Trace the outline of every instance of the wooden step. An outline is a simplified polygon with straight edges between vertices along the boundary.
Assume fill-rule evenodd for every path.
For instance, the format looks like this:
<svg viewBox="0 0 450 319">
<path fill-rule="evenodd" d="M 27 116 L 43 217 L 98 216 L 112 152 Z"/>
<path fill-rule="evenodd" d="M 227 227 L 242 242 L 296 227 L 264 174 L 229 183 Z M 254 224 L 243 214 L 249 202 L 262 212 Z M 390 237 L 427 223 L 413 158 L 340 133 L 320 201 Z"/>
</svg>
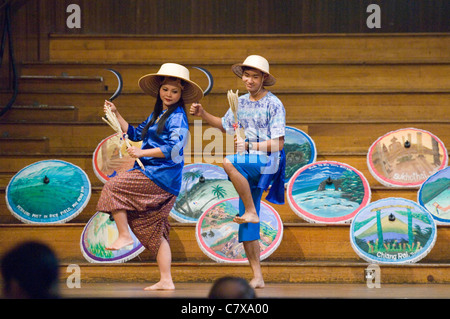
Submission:
<svg viewBox="0 0 450 319">
<path fill-rule="evenodd" d="M 288 122 L 287 125 L 298 128 L 306 132 L 313 140 L 318 151 L 326 153 L 346 152 L 353 153 L 365 153 L 376 139 L 391 131 L 409 127 L 413 127 L 429 131 L 435 135 L 446 145 L 450 145 L 450 121 L 443 119 L 444 122 L 438 124 L 432 123 L 366 123 L 359 121 L 351 122 L 317 122 L 313 123 L 301 122 Z M 0 123 L 0 133 L 16 138 L 26 138 L 40 136 L 45 136 L 49 138 L 49 152 L 93 152 L 101 141 L 115 132 L 101 120 L 96 123 L 77 122 L 73 123 L 31 123 L 4 122 Z M 211 149 L 219 154 L 232 151 L 234 146 L 233 136 L 222 133 L 218 130 L 205 125 L 198 127 L 191 125 L 190 130 L 190 149 L 188 144 L 187 152 L 205 152 L 209 153 Z M 135 125 L 138 123 L 130 123 Z"/>
<path fill-rule="evenodd" d="M 169 61 L 187 64 L 197 63 L 225 63 L 229 64 L 240 63 L 250 54 L 262 54 L 272 63 L 285 63 L 290 62 L 307 63 L 417 63 L 442 61 L 450 62 L 449 46 L 450 37 L 447 33 L 407 34 L 373 34 L 306 34 L 286 35 L 282 34 L 262 35 L 141 35 L 136 35 L 132 37 L 116 35 L 66 35 L 50 34 L 50 61 L 69 61 L 73 62 L 84 61 L 95 62 L 102 61 L 123 63 L 149 61 L 160 64 Z"/>
<path fill-rule="evenodd" d="M 362 261 L 352 248 L 350 242 L 349 225 L 329 225 L 305 223 L 284 223 L 283 238 L 277 250 L 265 261 L 288 262 L 313 261 L 337 261 L 341 262 L 350 261 Z M 86 261 L 82 255 L 80 247 L 80 239 L 85 223 L 68 223 L 64 224 L 41 225 L 27 224 L 0 224 L 0 255 L 20 242 L 28 240 L 38 240 L 46 243 L 53 248 L 61 261 L 69 263 L 78 263 Z M 170 242 L 173 261 L 178 262 L 211 261 L 200 249 L 195 236 L 195 224 L 173 223 L 170 233 Z M 436 243 L 430 252 L 419 263 L 450 263 L 450 246 L 448 242 L 450 238 L 450 225 L 438 225 Z M 141 261 L 153 261 L 146 249 L 137 258 Z"/>
<path fill-rule="evenodd" d="M 19 76 L 19 85 L 22 90 L 28 91 L 51 92 L 76 92 L 105 91 L 102 76 L 81 76 L 59 75 L 61 76 L 44 74 L 38 75 L 28 75 L 24 74 Z"/>
<path fill-rule="evenodd" d="M 22 154 L 12 154 L 0 156 L 0 173 L 1 179 L 0 186 L 6 186 L 10 179 L 21 169 L 35 162 L 48 159 L 57 159 L 69 162 L 81 168 L 88 176 L 91 182 L 92 186 L 101 186 L 103 185 L 94 172 L 92 161 L 93 152 L 88 152 L 84 153 L 60 153 L 36 154 L 32 153 Z M 368 182 L 373 187 L 377 187 L 382 186 L 372 175 L 369 170 L 367 164 L 367 152 L 355 153 L 324 153 L 319 150 L 316 161 L 334 161 L 344 163 L 349 165 L 360 171 L 364 175 Z M 201 156 L 201 154 L 195 153 L 185 157 L 185 165 L 197 163 L 207 163 L 215 165 L 222 166 L 223 159 L 223 155 L 211 156 Z"/>
<path fill-rule="evenodd" d="M 371 187 L 371 202 L 384 198 L 392 197 L 410 199 L 408 200 L 417 201 L 417 189 L 397 188 L 391 188 L 380 186 Z M 70 222 L 87 223 L 96 211 L 96 206 L 101 192 L 102 186 L 93 186 L 91 192 L 91 196 L 89 201 L 81 213 Z M 263 196 L 262 200 L 274 208 L 278 213 L 284 223 L 305 223 L 305 221 L 293 211 L 286 200 L 284 205 L 276 205 L 265 200 L 266 192 Z M 0 223 L 9 224 L 19 224 L 22 222 L 12 215 L 6 205 L 5 192 L 6 187 L 0 187 L 0 193 L 1 197 L 0 202 Z M 171 222 L 175 222 L 175 220 L 170 217 Z M 9 180 L 4 182 L 7 186 Z"/>
<path fill-rule="evenodd" d="M 274 64 L 270 65 L 270 71 L 277 79 L 276 85 L 270 88 L 277 93 L 289 93 L 293 92 L 314 93 L 356 93 L 395 92 L 399 93 L 410 92 L 450 92 L 450 80 L 448 76 L 450 72 L 450 63 L 418 64 L 349 64 L 345 65 L 337 64 L 316 64 L 312 65 L 294 64 Z M 117 88 L 117 80 L 113 74 L 108 75 L 108 81 L 103 83 L 103 77 L 97 76 L 100 72 L 105 73 L 105 66 L 79 64 L 71 67 L 65 66 L 66 72 L 70 74 L 80 73 L 84 75 L 64 76 L 52 75 L 52 73 L 58 74 L 61 70 L 61 66 L 52 72 L 52 65 L 44 64 L 41 69 L 36 68 L 22 70 L 21 85 L 25 91 L 37 91 L 54 92 L 63 91 L 100 92 L 106 89 Z M 201 65 L 210 71 L 214 79 L 213 92 L 218 93 L 224 93 L 231 89 L 245 92 L 245 87 L 241 79 L 232 72 L 229 64 L 219 65 Z M 129 93 L 140 93 L 141 89 L 137 85 L 139 79 L 145 74 L 158 72 L 160 65 L 134 65 L 118 65 L 114 66 L 122 76 L 124 84 L 123 91 Z M 191 79 L 199 84 L 203 88 L 207 87 L 206 77 L 201 71 L 192 71 Z M 24 72 L 37 73 L 29 75 Z"/>
<path fill-rule="evenodd" d="M 92 192 L 90 200 L 85 209 L 73 221 L 86 223 L 95 212 L 96 206 L 103 184 L 94 173 L 92 166 L 92 153 L 80 153 L 78 154 L 35 154 L 0 156 L 0 193 L 4 193 L 6 185 L 10 182 L 11 178 L 21 169 L 35 162 L 48 159 L 58 159 L 66 161 L 78 166 L 86 172 L 90 180 L 92 187 Z M 395 197 L 406 198 L 415 201 L 417 200 L 417 189 L 403 188 L 390 188 L 382 186 L 374 178 L 368 170 L 366 162 L 366 154 L 361 154 L 357 155 L 353 154 L 323 154 L 319 153 L 317 160 L 323 161 L 324 160 L 335 161 L 348 164 L 362 172 L 371 186 L 371 193 L 372 201 L 378 200 L 382 198 Z M 280 215 L 283 222 L 303 222 L 303 220 L 297 216 L 287 203 L 284 205 L 273 205 Z M 0 202 L 0 223 L 21 223 L 9 211 L 6 207 L 4 196 L 2 194 Z M 212 164 L 222 166 L 222 161 Z"/>
<path fill-rule="evenodd" d="M 364 273 L 369 264 L 360 262 L 309 261 L 301 262 L 272 262 L 262 261 L 261 266 L 263 275 L 266 283 L 280 282 L 285 283 L 332 283 L 339 284 L 358 283 L 363 284 L 368 283 Z M 76 264 L 80 267 L 81 281 L 81 287 L 85 283 L 102 283 L 117 282 L 150 283 L 159 281 L 160 276 L 157 264 L 152 262 L 129 262 L 122 264 L 92 264 L 84 263 Z M 450 263 L 418 263 L 405 265 L 380 265 L 381 279 L 381 285 L 386 284 L 444 284 L 450 282 Z M 172 276 L 175 283 L 194 282 L 206 282 L 211 283 L 217 279 L 226 275 L 239 276 L 251 281 L 252 275 L 250 268 L 247 264 L 240 265 L 205 262 L 173 262 L 171 268 Z M 71 264 L 63 263 L 60 268 L 60 278 L 64 283 L 74 279 L 68 277 L 74 272 L 67 267 Z"/>
<path fill-rule="evenodd" d="M 42 104 L 38 104 L 34 105 L 13 105 L 11 109 L 6 113 L 2 116 L 1 121 L 11 121 L 18 122 L 22 121 L 27 122 L 44 122 L 42 121 L 51 122 L 65 122 L 63 121 L 72 122 L 78 120 L 78 110 L 75 106 L 71 105 L 62 105 L 62 106 Z"/>
<path fill-rule="evenodd" d="M 81 168 L 89 177 L 92 186 L 102 186 L 102 183 L 95 174 L 92 162 L 93 152 L 80 155 L 80 153 L 66 154 L 61 153 L 35 154 L 31 153 L 23 154 L 12 153 L 8 155 L 4 155 L 0 156 L 0 186 L 6 186 L 14 175 L 23 168 L 38 161 L 53 159 L 57 159 L 69 162 Z M 376 180 L 371 177 L 366 164 L 365 155 L 344 155 L 340 156 L 335 154 L 324 156 L 319 155 L 318 160 L 332 160 L 342 162 L 350 165 L 361 171 L 365 175 L 369 182 L 375 185 L 379 185 Z M 222 166 L 223 156 L 207 157 L 202 157 L 201 154 L 195 154 L 191 157 L 185 156 L 185 165 L 199 163 L 207 163 L 215 165 Z"/>
<path fill-rule="evenodd" d="M 441 122 L 448 118 L 448 113 L 450 97 L 450 93 L 419 93 L 415 92 L 407 93 L 310 93 L 299 92 L 295 93 L 276 93 L 285 106 L 288 121 L 374 121 L 395 122 L 399 123 L 411 121 L 416 122 Z M 22 92 L 17 98 L 17 104 L 23 104 L 65 105 L 70 104 L 76 106 L 78 113 L 78 120 L 82 122 L 97 121 L 103 116 L 103 106 L 104 100 L 109 98 L 114 92 L 102 93 L 89 93 L 85 94 L 77 93 L 37 93 Z M 128 121 L 135 122 L 141 121 L 147 117 L 153 109 L 155 100 L 149 96 L 139 93 L 122 93 L 114 102 Z M 212 92 L 200 102 L 212 115 L 223 116 L 229 107 L 225 93 L 216 93 Z M 4 104 L 9 100 L 10 94 L 0 92 L 0 100 Z M 190 121 L 197 119 L 190 117 Z"/>
<path fill-rule="evenodd" d="M 102 63 L 59 63 L 43 62 L 41 63 L 24 63 L 21 68 L 21 73 L 30 76 L 57 76 L 62 73 L 80 77 L 89 77 L 94 78 L 100 75 L 103 83 L 105 92 L 114 93 L 118 86 L 118 80 L 114 74 L 107 69 L 111 68 L 119 72 L 123 80 L 123 86 L 122 90 L 123 94 L 132 93 L 143 93 L 138 84 L 138 80 L 145 74 L 158 72 L 160 65 L 154 64 L 143 63 L 131 64 L 124 64 L 120 63 L 114 65 Z M 205 89 L 208 85 L 208 81 L 204 73 L 188 65 L 190 72 L 190 79 L 194 81 Z M 93 86 L 91 92 L 97 92 L 97 87 Z M 223 68 L 229 71 L 229 67 L 223 65 Z M 222 68 L 218 68 L 218 72 L 222 72 Z"/>
<path fill-rule="evenodd" d="M 409 127 L 413 127 L 425 130 L 430 132 L 436 136 L 448 147 L 450 140 L 450 133 L 449 126 L 450 122 L 446 119 L 442 120 L 446 122 L 438 124 L 406 123 L 377 123 L 358 123 L 324 124 L 308 124 L 308 133 L 313 139 L 317 149 L 322 151 L 331 153 L 335 151 L 346 152 L 366 152 L 375 141 L 380 137 L 392 131 Z"/>
<path fill-rule="evenodd" d="M 80 92 L 60 93 L 37 92 L 33 93 L 21 91 L 16 100 L 16 104 L 27 105 L 72 105 L 76 107 L 78 111 L 77 119 L 80 121 L 98 121 L 104 114 L 103 109 L 104 101 L 110 97 L 113 93 L 109 92 L 103 93 L 82 93 Z M 130 100 L 133 107 L 130 107 L 133 113 L 138 111 L 135 116 L 140 119 L 144 118 L 149 115 L 151 111 L 147 113 L 148 109 L 144 108 L 144 106 L 148 106 L 148 99 L 146 104 L 141 103 L 137 104 L 140 101 L 146 101 L 145 96 L 141 94 L 133 94 L 131 99 Z M 12 93 L 4 92 L 0 92 L 0 101 L 2 101 L 2 105 L 6 104 Z M 127 95 L 126 94 L 119 96 L 122 101 Z M 120 102 L 116 105 L 121 106 Z M 152 103 L 152 107 L 153 109 L 154 101 Z M 124 110 L 125 111 L 124 115 L 128 113 Z"/>
<path fill-rule="evenodd" d="M 75 154 L 51 153 L 46 153 L 28 152 L 23 154 L 17 153 L 14 155 L 0 155 L 0 186 L 6 186 L 14 175 L 19 171 L 27 166 L 39 161 L 56 159 L 68 162 L 81 168 L 87 175 L 93 185 L 102 185 L 94 173 L 92 165 L 92 157 L 93 153 L 79 153 Z"/>
<path fill-rule="evenodd" d="M 4 153 L 12 152 L 13 153 L 39 152 L 49 152 L 49 138 L 45 136 L 41 136 L 19 137 L 14 136 L 12 137 L 7 136 L 5 137 L 0 137 L 1 152 Z"/>
</svg>

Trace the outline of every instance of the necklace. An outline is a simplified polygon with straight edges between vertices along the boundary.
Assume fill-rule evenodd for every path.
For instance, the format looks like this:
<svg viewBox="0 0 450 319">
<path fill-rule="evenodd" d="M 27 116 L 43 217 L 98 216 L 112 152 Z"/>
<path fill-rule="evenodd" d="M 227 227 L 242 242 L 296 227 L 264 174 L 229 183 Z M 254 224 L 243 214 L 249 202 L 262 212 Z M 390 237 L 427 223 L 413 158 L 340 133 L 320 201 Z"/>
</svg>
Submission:
<svg viewBox="0 0 450 319">
<path fill-rule="evenodd" d="M 155 124 L 159 122 L 159 121 L 162 116 L 167 110 L 163 110 L 156 120 L 155 123 Z"/>
</svg>

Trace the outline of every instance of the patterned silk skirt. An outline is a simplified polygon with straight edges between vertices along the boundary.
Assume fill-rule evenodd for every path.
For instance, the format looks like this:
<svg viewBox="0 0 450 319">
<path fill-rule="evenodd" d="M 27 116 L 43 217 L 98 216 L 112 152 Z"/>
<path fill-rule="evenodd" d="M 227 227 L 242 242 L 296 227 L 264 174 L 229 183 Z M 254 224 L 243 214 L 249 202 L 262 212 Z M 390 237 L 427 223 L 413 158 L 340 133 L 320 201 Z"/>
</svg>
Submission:
<svg viewBox="0 0 450 319">
<path fill-rule="evenodd" d="M 169 235 L 170 225 L 168 219 L 169 214 L 176 200 L 176 196 L 162 189 L 137 169 L 120 173 L 106 182 L 102 190 L 97 206 L 97 211 L 108 213 L 118 210 L 126 210 L 128 219 L 129 226 L 142 245 L 150 251 L 152 258 L 156 258 L 161 243 L 161 239 L 164 238 L 169 242 Z"/>
</svg>

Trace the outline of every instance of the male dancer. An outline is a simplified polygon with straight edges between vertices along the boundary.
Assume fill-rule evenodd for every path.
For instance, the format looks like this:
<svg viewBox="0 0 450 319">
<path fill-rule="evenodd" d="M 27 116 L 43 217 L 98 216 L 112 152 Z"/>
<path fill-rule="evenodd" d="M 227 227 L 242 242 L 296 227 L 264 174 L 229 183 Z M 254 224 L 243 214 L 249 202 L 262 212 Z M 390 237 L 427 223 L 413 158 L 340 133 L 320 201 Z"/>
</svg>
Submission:
<svg viewBox="0 0 450 319">
<path fill-rule="evenodd" d="M 241 64 L 232 65 L 232 71 L 241 78 L 248 92 L 239 98 L 237 116 L 239 125 L 244 129 L 246 140 L 236 139 L 237 154 L 231 155 L 224 158 L 223 167 L 239 195 L 239 215 L 234 218 L 235 222 L 239 223 L 239 241 L 243 243 L 246 254 L 253 272 L 253 278 L 250 283 L 251 287 L 258 288 L 265 287 L 260 265 L 260 225 L 259 214 L 262 192 L 271 185 L 267 200 L 276 204 L 284 204 L 284 181 L 285 159 L 284 147 L 285 124 L 285 110 L 281 101 L 264 87 L 274 85 L 276 80 L 269 72 L 269 62 L 264 58 L 257 55 L 251 55 Z M 190 109 L 190 113 L 195 116 L 199 116 L 212 126 L 219 129 L 223 132 L 234 134 L 234 116 L 230 108 L 222 118 L 213 115 L 204 110 L 201 104 L 193 103 Z"/>
</svg>

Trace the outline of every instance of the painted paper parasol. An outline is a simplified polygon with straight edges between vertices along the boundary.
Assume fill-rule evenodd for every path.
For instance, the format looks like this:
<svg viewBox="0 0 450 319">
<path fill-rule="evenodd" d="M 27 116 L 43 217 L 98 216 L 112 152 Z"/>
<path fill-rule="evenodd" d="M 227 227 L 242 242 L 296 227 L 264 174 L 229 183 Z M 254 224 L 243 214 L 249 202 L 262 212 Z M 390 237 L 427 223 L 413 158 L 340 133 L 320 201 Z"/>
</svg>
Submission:
<svg viewBox="0 0 450 319">
<path fill-rule="evenodd" d="M 172 209 L 169 215 L 179 222 L 190 223 L 196 223 L 199 217 L 212 205 L 224 199 L 235 197 L 238 195 L 232 183 L 228 180 L 228 176 L 222 167 L 216 165 L 203 163 L 184 165 L 182 172 L 182 184 L 180 192 Z"/>
<path fill-rule="evenodd" d="M 116 133 L 111 135 L 100 142 L 94 151 L 92 163 L 94 172 L 99 179 L 104 183 L 119 172 L 131 169 L 134 165 L 135 159 L 129 156 L 128 152 L 126 150 L 126 146 L 120 133 Z M 130 141 L 131 146 L 141 147 L 142 142 L 136 142 Z"/>
<path fill-rule="evenodd" d="M 239 225 L 232 220 L 239 213 L 239 198 L 230 198 L 217 203 L 204 212 L 198 220 L 196 227 L 196 238 L 200 248 L 208 257 L 217 262 L 232 263 L 244 263 L 248 262 L 243 245 L 238 240 L 238 229 Z M 261 253 L 261 261 L 270 256 L 278 247 L 282 241 L 283 233 L 283 224 L 276 210 L 266 203 L 261 200 L 260 217 L 260 237 L 259 241 Z"/>
<path fill-rule="evenodd" d="M 358 213 L 352 222 L 350 230 L 350 238 L 352 247 L 361 258 L 371 263 L 394 264 L 414 263 L 425 257 L 431 250 L 435 244 L 437 228 L 432 216 L 428 211 L 413 201 L 401 198 L 385 198 L 372 203 L 367 206 Z"/>
<path fill-rule="evenodd" d="M 324 223 L 341 223 L 350 222 L 353 216 L 370 202 L 371 194 L 370 185 L 362 173 L 349 165 L 343 163 L 327 161 L 320 161 L 305 166 L 301 168 L 293 175 L 288 184 L 287 189 L 287 199 L 290 206 L 297 215 L 309 222 Z"/>
<path fill-rule="evenodd" d="M 286 126 L 285 131 L 285 138 L 284 147 L 286 154 L 285 182 L 288 183 L 290 178 L 292 177 L 297 170 L 306 165 L 312 163 L 316 161 L 317 153 L 314 141 L 305 133 L 297 128 Z"/>
<path fill-rule="evenodd" d="M 450 224 L 450 166 L 440 170 L 428 178 L 421 186 L 418 192 L 418 203 L 428 211 L 432 216 L 437 224 Z"/>
<path fill-rule="evenodd" d="M 118 238 L 118 232 L 116 224 L 109 214 L 101 212 L 96 212 L 85 226 L 81 236 L 80 243 L 81 252 L 86 260 L 92 263 L 123 263 L 139 255 L 145 248 L 134 235 L 130 228 L 129 230 L 133 237 L 134 243 L 131 245 L 118 250 L 106 250 L 105 248 L 113 243 Z"/>
<path fill-rule="evenodd" d="M 15 217 L 25 223 L 64 223 L 74 218 L 82 211 L 89 201 L 91 194 L 91 185 L 87 175 L 82 169 L 70 163 L 59 160 L 44 160 L 32 164 L 22 169 L 12 178 L 7 187 L 6 192 L 6 202 L 9 209 Z"/>
<path fill-rule="evenodd" d="M 367 164 L 370 172 L 381 184 L 391 187 L 404 187 L 417 188 L 430 176 L 439 170 L 447 166 L 448 162 L 448 156 L 447 151 L 443 143 L 434 135 L 427 131 L 415 128 L 407 128 L 390 132 L 379 138 L 375 141 L 369 149 L 367 156 Z"/>
</svg>

